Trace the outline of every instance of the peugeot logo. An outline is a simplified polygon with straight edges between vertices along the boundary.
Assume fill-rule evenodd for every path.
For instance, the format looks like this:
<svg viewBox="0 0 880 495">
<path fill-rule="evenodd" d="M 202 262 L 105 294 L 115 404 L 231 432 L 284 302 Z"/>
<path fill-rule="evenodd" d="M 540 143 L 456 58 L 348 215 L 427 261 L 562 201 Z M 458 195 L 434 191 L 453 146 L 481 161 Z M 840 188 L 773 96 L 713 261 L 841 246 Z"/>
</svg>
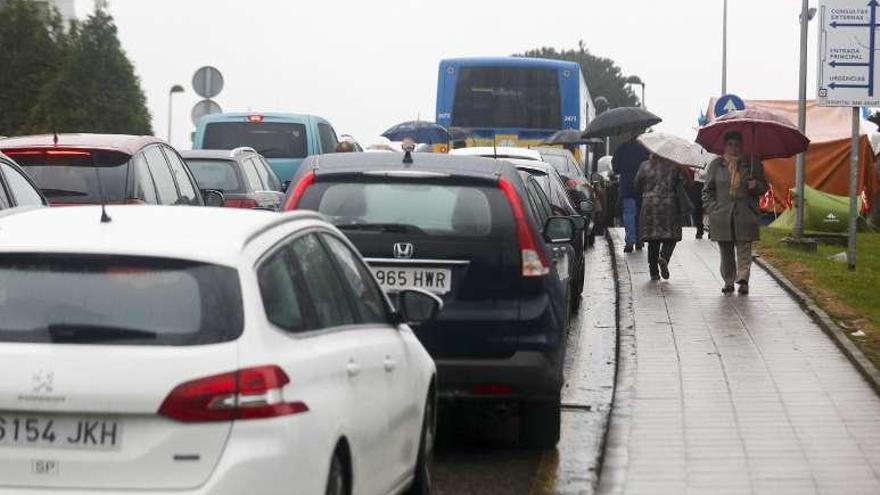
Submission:
<svg viewBox="0 0 880 495">
<path fill-rule="evenodd" d="M 33 390 L 34 393 L 52 393 L 54 390 L 54 372 L 52 371 L 39 370 L 32 375 L 34 383 Z"/>
<path fill-rule="evenodd" d="M 413 244 L 409 243 L 399 242 L 401 243 L 395 243 L 393 247 L 393 253 L 395 258 L 404 259 L 408 259 L 412 258 L 414 253 L 414 249 Z"/>
</svg>

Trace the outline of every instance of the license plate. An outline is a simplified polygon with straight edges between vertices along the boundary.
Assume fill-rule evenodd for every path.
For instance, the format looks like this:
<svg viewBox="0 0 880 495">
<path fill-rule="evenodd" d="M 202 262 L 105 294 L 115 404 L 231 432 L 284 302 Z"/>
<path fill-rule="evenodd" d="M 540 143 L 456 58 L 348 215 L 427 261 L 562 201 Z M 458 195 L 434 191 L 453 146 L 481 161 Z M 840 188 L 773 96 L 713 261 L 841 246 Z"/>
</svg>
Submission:
<svg viewBox="0 0 880 495">
<path fill-rule="evenodd" d="M 447 294 L 451 289 L 451 281 L 452 275 L 450 269 L 436 268 L 392 267 L 370 267 L 380 285 L 386 292 L 395 292 L 406 289 L 418 288 L 438 294 Z"/>
<path fill-rule="evenodd" d="M 115 419 L 88 417 L 51 416 L 35 415 L 24 415 L 0 413 L 0 447 L 65 448 L 69 449 L 110 450 L 119 448 L 121 441 L 121 423 Z"/>
</svg>

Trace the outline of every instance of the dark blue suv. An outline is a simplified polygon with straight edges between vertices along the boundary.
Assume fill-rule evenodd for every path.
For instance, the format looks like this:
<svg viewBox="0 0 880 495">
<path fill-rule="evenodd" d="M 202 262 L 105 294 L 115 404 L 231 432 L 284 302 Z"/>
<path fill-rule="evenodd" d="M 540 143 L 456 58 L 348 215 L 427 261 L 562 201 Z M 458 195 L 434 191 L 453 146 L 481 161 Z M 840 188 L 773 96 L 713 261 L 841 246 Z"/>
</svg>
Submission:
<svg viewBox="0 0 880 495">
<path fill-rule="evenodd" d="M 553 245 L 571 243 L 579 225 L 570 217 L 552 217 L 539 226 L 522 178 L 511 164 L 483 158 L 427 154 L 378 153 L 370 154 L 347 153 L 309 157 L 294 178 L 283 203 L 283 210 L 302 208 L 320 211 L 352 240 L 368 261 L 382 287 L 390 293 L 411 287 L 430 291 L 441 297 L 445 305 L 438 319 L 416 329 L 416 334 L 437 362 L 439 389 L 441 399 L 515 402 L 520 404 L 522 442 L 532 447 L 554 446 L 559 436 L 559 405 L 568 311 Z"/>
</svg>

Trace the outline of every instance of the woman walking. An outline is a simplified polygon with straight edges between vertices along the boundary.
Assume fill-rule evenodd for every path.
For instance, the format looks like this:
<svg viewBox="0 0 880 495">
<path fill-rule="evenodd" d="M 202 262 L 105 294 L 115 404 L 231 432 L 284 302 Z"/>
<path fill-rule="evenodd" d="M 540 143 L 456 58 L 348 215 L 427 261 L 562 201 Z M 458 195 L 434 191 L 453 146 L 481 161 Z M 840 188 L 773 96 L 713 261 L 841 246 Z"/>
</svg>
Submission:
<svg viewBox="0 0 880 495">
<path fill-rule="evenodd" d="M 739 285 L 739 293 L 745 295 L 749 293 L 749 282 L 752 259 L 752 242 L 759 240 L 759 217 L 758 200 L 769 189 L 761 162 L 743 154 L 742 149 L 742 135 L 737 132 L 729 132 L 724 136 L 725 148 L 723 156 L 714 160 L 708 167 L 702 196 L 705 210 L 709 219 L 709 234 L 711 239 L 719 244 L 721 264 L 720 269 L 724 285 L 721 292 L 728 295 L 734 291 L 734 281 Z"/>
<path fill-rule="evenodd" d="M 635 190 L 641 198 L 641 207 L 639 219 L 639 230 L 640 242 L 648 242 L 648 261 L 651 280 L 669 279 L 669 264 L 677 242 L 682 239 L 682 226 L 683 214 L 680 210 L 676 188 L 685 184 L 686 179 L 677 165 L 656 155 L 651 155 L 650 159 L 642 163 L 634 180 Z"/>
</svg>

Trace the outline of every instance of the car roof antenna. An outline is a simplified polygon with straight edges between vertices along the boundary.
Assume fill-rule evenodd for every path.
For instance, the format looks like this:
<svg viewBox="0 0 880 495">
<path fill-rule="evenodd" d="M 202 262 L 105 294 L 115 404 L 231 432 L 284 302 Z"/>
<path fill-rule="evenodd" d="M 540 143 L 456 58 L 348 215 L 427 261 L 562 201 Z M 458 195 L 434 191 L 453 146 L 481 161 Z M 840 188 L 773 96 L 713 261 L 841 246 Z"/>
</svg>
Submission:
<svg viewBox="0 0 880 495">
<path fill-rule="evenodd" d="M 498 158 L 497 149 L 497 135 L 493 133 L 493 158 L 497 159 Z"/>
<path fill-rule="evenodd" d="M 54 131 L 53 134 L 53 145 L 57 147 L 58 145 L 59 139 L 57 131 Z"/>
<path fill-rule="evenodd" d="M 101 208 L 101 214 L 100 223 L 109 223 L 113 220 L 108 214 L 106 210 L 106 201 L 104 193 L 103 186 L 99 169 L 96 158 L 96 152 L 92 151 L 92 166 L 94 167 L 96 176 L 100 200 Z"/>
</svg>

